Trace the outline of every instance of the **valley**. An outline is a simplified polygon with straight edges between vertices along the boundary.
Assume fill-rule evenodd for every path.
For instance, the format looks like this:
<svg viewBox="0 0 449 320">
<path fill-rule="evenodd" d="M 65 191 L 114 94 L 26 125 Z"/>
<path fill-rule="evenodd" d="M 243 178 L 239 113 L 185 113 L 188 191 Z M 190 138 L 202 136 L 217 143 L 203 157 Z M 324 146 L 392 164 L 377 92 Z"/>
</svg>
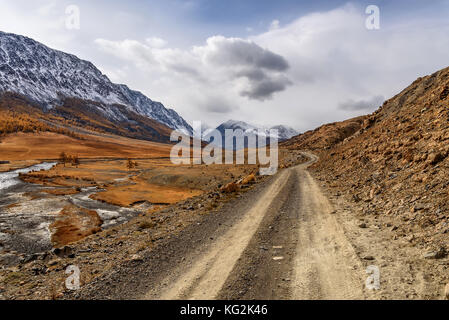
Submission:
<svg viewBox="0 0 449 320">
<path fill-rule="evenodd" d="M 302 133 L 286 125 L 257 125 L 241 120 L 229 120 L 197 131 L 175 111 L 124 85 L 114 83 L 90 62 L 46 46 L 30 38 L 0 31 L 0 300 L 127 299 L 172 300 L 176 299 L 267 300 L 338 300 L 449 299 L 449 68 L 420 77 L 369 114 L 366 106 L 380 99 L 352 101 L 335 106 L 340 111 L 355 111 L 346 120 L 322 124 L 316 128 Z M 216 51 L 227 38 L 214 36 L 207 43 L 218 47 L 197 61 L 233 65 L 234 82 L 249 86 L 240 92 L 239 100 L 245 97 L 261 103 L 293 85 L 283 73 L 291 67 L 283 57 L 248 41 L 233 38 L 227 45 L 237 50 L 222 57 Z M 223 133 L 245 133 L 249 139 L 241 141 L 243 159 L 248 160 L 267 143 L 269 152 L 250 164 L 222 164 L 204 161 L 213 158 L 208 147 L 224 141 Z M 222 116 L 241 107 L 231 108 L 224 99 L 219 106 L 194 106 Z M 67 270 L 74 267 L 80 270 L 80 288 L 67 287 Z M 176 155 L 187 162 L 174 163 L 173 147 L 183 143 L 187 152 Z M 237 147 L 224 145 L 217 147 L 237 158 Z M 200 54 L 205 47 L 196 47 L 189 55 Z M 171 140 L 172 133 L 180 133 L 181 142 Z M 270 114 L 281 113 L 283 107 L 280 103 Z M 261 141 L 257 146 L 249 143 L 250 138 Z M 268 165 L 273 175 L 263 174 Z M 185 66 L 178 66 L 177 72 L 185 72 Z M 254 69 L 241 67 L 249 62 Z M 302 104 L 292 100 L 295 108 Z"/>
<path fill-rule="evenodd" d="M 234 166 L 174 165 L 170 162 L 169 154 L 171 145 L 155 143 L 116 136 L 106 136 L 95 133 L 84 135 L 82 140 L 53 133 L 44 132 L 36 134 L 22 133 L 5 136 L 0 144 L 0 152 L 7 163 L 2 164 L 5 178 L 1 182 L 1 203 L 2 264 L 15 264 L 27 255 L 31 255 L 62 246 L 118 224 L 124 223 L 133 217 L 148 214 L 216 190 L 225 185 L 257 171 L 257 166 L 251 165 Z M 60 153 L 77 155 L 77 163 L 61 162 Z M 15 176 L 9 170 L 23 167 L 29 167 L 17 170 Z M 50 163 L 46 166 L 38 164 L 33 167 L 33 163 Z M 87 213 L 92 217 L 85 219 Z M 13 176 L 9 179 L 5 179 L 9 175 Z"/>
<path fill-rule="evenodd" d="M 236 193 L 209 192 L 167 207 L 136 216 L 125 223 L 101 230 L 60 249 L 38 254 L 28 262 L 2 271 L 4 292 L 11 299 L 239 299 L 442 299 L 445 280 L 446 259 L 432 260 L 422 258 L 422 252 L 403 238 L 391 242 L 394 232 L 384 227 L 379 218 L 363 217 L 366 226 L 361 226 L 357 205 L 335 195 L 309 173 L 308 168 L 320 159 L 311 153 L 297 154 L 303 163 L 281 170 L 278 175 L 267 178 Z M 68 291 L 64 286 L 65 267 L 72 264 L 80 267 L 82 290 Z M 365 287 L 366 269 L 373 265 L 380 269 L 380 290 L 370 290 Z M 68 208 L 63 209 L 66 214 L 74 213 Z"/>
</svg>

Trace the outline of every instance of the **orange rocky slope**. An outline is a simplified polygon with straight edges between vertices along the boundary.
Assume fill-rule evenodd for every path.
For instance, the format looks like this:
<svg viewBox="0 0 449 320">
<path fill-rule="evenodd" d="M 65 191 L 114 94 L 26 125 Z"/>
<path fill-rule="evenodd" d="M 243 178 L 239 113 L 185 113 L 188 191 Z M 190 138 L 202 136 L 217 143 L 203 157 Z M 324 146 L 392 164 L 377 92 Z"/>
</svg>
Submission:
<svg viewBox="0 0 449 320">
<path fill-rule="evenodd" d="M 320 160 L 312 169 L 316 177 L 325 182 L 330 191 L 337 197 L 345 196 L 351 203 L 360 208 L 363 215 L 374 217 L 379 220 L 379 226 L 389 228 L 394 235 L 392 240 L 404 238 L 415 247 L 422 249 L 425 258 L 445 258 L 449 245 L 449 71 L 449 67 L 429 76 L 419 78 L 399 94 L 387 101 L 375 113 L 355 121 L 363 120 L 359 129 L 341 142 L 333 137 L 341 135 L 341 127 L 347 127 L 354 119 L 331 126 L 337 129 L 328 134 L 329 124 L 303 136 L 293 138 L 289 143 L 291 148 L 299 148 L 313 150 L 320 155 Z M 317 149 L 316 142 L 329 141 L 329 136 L 338 143 L 328 145 L 321 143 Z M 314 141 L 314 144 L 308 144 L 303 141 Z M 350 128 L 358 128 L 354 123 Z"/>
<path fill-rule="evenodd" d="M 342 141 L 356 132 L 361 129 L 363 123 L 367 116 L 361 116 L 349 120 L 327 124 L 294 137 L 280 144 L 283 147 L 290 149 L 296 149 L 319 150 L 328 149 L 332 146 Z"/>
<path fill-rule="evenodd" d="M 107 118 L 96 109 L 97 103 L 73 98 L 66 98 L 60 104 L 44 112 L 39 105 L 18 94 L 7 92 L 0 94 L 0 137 L 9 133 L 22 132 L 54 132 L 78 138 L 84 133 L 86 129 L 95 132 L 157 142 L 169 143 L 172 129 L 154 120 L 144 116 L 139 115 L 127 109 L 123 106 L 116 106 L 131 121 L 113 121 Z"/>
</svg>

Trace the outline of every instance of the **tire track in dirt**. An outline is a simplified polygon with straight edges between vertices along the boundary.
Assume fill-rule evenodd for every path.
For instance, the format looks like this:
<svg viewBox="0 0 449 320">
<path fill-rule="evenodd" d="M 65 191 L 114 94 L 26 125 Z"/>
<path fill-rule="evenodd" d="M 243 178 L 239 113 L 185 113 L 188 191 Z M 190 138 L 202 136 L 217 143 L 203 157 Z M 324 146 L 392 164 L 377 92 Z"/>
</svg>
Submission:
<svg viewBox="0 0 449 320">
<path fill-rule="evenodd" d="M 163 281 L 170 284 L 166 289 L 161 292 L 150 291 L 145 298 L 154 299 L 214 299 L 220 290 L 234 266 L 256 231 L 266 212 L 272 201 L 276 198 L 287 182 L 290 171 L 283 171 L 277 176 L 275 181 L 262 194 L 259 199 L 245 215 L 224 234 L 215 241 L 208 251 L 176 280 Z"/>
<path fill-rule="evenodd" d="M 297 243 L 297 233 L 300 196 L 298 178 L 294 170 L 291 169 L 287 184 L 270 206 L 260 226 L 231 273 L 219 294 L 217 299 L 234 300 L 265 300 L 290 299 L 292 290 L 290 284 L 293 274 L 291 267 L 294 261 Z"/>
<path fill-rule="evenodd" d="M 308 166 L 317 160 L 317 156 L 306 154 L 311 160 L 304 164 L 283 170 L 273 177 L 231 201 L 215 214 L 202 217 L 199 221 L 179 234 L 168 239 L 156 249 L 143 256 L 141 261 L 132 261 L 109 275 L 96 280 L 78 294 L 76 298 L 163 299 L 363 299 L 366 275 L 363 266 L 332 211 L 331 205 L 307 170 Z"/>
<path fill-rule="evenodd" d="M 332 214 L 333 209 L 330 204 L 306 169 L 318 158 L 311 154 L 306 154 L 311 160 L 305 164 L 289 169 L 291 172 L 288 185 L 273 202 L 265 216 L 264 220 L 226 282 L 218 297 L 222 299 L 259 299 L 263 300 L 280 299 L 364 299 L 363 289 L 365 274 L 360 273 L 363 268 L 344 232 Z"/>
<path fill-rule="evenodd" d="M 332 214 L 333 210 L 327 198 L 323 195 L 315 181 L 306 170 L 298 172 L 301 183 L 301 212 L 298 231 L 298 243 L 295 262 L 292 299 L 364 299 L 363 287 L 364 281 L 361 272 L 363 266 L 345 235 L 343 230 Z"/>
</svg>

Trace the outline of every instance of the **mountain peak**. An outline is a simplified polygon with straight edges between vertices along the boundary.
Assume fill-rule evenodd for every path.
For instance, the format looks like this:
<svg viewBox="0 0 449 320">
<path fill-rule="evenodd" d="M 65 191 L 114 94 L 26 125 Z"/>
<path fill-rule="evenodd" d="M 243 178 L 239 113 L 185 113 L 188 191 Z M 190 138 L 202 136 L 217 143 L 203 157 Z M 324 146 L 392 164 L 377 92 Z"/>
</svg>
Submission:
<svg viewBox="0 0 449 320">
<path fill-rule="evenodd" d="M 278 125 L 270 127 L 254 125 L 240 120 L 234 120 L 230 119 L 219 126 L 217 128 L 220 132 L 224 133 L 224 130 L 228 129 L 232 129 L 234 130 L 239 129 L 243 130 L 246 134 L 263 135 L 269 137 L 269 136 L 278 138 L 280 140 L 285 140 L 291 138 L 299 133 L 294 129 L 290 127 L 282 125 Z M 277 130 L 278 134 L 274 137 L 270 132 L 270 130 Z"/>
<path fill-rule="evenodd" d="M 97 109 L 106 117 L 112 120 L 126 120 L 126 115 L 108 107 L 115 105 L 123 105 L 130 111 L 157 121 L 173 129 L 179 130 L 185 133 L 192 134 L 192 127 L 173 110 L 165 108 L 163 104 L 152 100 L 140 92 L 129 89 L 126 85 L 113 83 L 98 69 L 91 62 L 80 59 L 74 55 L 52 49 L 30 38 L 23 36 L 0 31 L 0 93 L 9 92 L 18 93 L 44 106 L 51 107 L 60 103 L 63 98 L 76 98 L 99 103 L 106 107 Z"/>
</svg>

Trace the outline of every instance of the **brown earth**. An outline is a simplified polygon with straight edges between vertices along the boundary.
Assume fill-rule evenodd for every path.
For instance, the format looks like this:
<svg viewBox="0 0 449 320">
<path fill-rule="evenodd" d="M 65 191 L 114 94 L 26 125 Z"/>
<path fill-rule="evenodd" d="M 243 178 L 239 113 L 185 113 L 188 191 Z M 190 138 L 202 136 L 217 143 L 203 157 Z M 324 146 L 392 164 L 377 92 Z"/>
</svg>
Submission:
<svg viewBox="0 0 449 320">
<path fill-rule="evenodd" d="M 280 143 L 280 146 L 292 150 L 325 150 L 341 142 L 361 129 L 362 126 L 367 116 L 362 116 L 340 122 L 326 124 L 315 129 L 311 130 Z"/>
<path fill-rule="evenodd" d="M 141 182 L 130 185 L 108 187 L 107 191 L 97 193 L 91 196 L 92 199 L 98 200 L 124 207 L 129 207 L 137 203 L 147 201 L 153 204 L 160 205 L 166 205 L 171 204 L 202 194 L 204 191 L 170 186 L 163 186 Z"/>
<path fill-rule="evenodd" d="M 51 256 L 24 265 L 20 271 L 10 271 L 4 274 L 8 297 L 22 298 L 133 299 L 145 298 L 266 299 L 438 299 L 444 298 L 444 287 L 441 283 L 442 276 L 436 273 L 434 261 L 418 258 L 416 248 L 408 247 L 405 240 L 393 242 L 388 237 L 391 231 L 375 227 L 366 221 L 367 226 L 361 226 L 359 213 L 343 197 L 327 196 L 306 169 L 307 164 L 283 170 L 278 174 L 248 188 L 248 192 L 229 195 L 222 193 L 196 197 L 190 204 L 196 209 L 211 197 L 223 205 L 213 210 L 193 209 L 185 211 L 178 205 L 138 219 L 109 231 L 88 237 L 72 246 L 74 258 L 62 258 L 55 263 Z M 72 293 L 63 287 L 63 265 L 76 264 L 82 271 L 82 290 Z M 380 287 L 377 291 L 366 288 L 367 271 L 371 265 L 380 269 Z M 59 281 L 54 295 L 45 284 Z M 18 278 L 24 285 L 13 287 Z M 32 270 L 43 270 L 31 278 Z M 441 260 L 440 267 L 444 270 L 446 260 Z M 183 225 L 174 231 L 177 222 Z"/>
<path fill-rule="evenodd" d="M 43 190 L 43 192 L 54 195 L 71 195 L 76 194 L 80 191 L 78 191 L 74 188 L 60 188 L 56 189 L 51 189 Z"/>
<path fill-rule="evenodd" d="M 0 163 L 0 172 L 5 172 L 23 168 L 32 166 L 41 162 L 42 161 L 36 160 L 15 160 L 13 161 L 9 161 L 6 163 Z"/>
<path fill-rule="evenodd" d="M 105 107 L 93 101 L 89 101 L 73 98 L 66 98 L 59 104 L 43 113 L 41 106 L 29 100 L 24 96 L 9 92 L 0 94 L 0 137 L 5 134 L 20 132 L 53 132 L 62 134 L 82 140 L 84 138 L 78 133 L 88 130 L 104 134 L 109 134 L 150 141 L 154 141 L 166 143 L 170 143 L 170 135 L 172 130 L 166 126 L 152 119 L 137 114 L 128 110 L 125 106 L 115 105 L 132 121 L 114 122 L 106 118 L 96 107 L 104 108 Z"/>
<path fill-rule="evenodd" d="M 80 158 L 126 158 L 130 157 L 134 158 L 153 157 L 169 157 L 170 153 L 171 145 L 138 140 L 116 136 L 115 137 L 92 135 L 85 135 L 85 140 L 80 140 L 60 134 L 49 132 L 41 133 L 22 133 L 10 134 L 2 138 L 0 145 L 1 160 L 17 161 L 30 160 L 35 160 L 58 159 L 61 152 L 77 155 Z"/>
<path fill-rule="evenodd" d="M 358 219 L 359 231 L 349 235 L 360 253 L 375 259 L 378 264 L 386 266 L 388 272 L 411 286 L 404 293 L 406 298 L 434 298 L 440 296 L 442 287 L 449 281 L 449 267 L 447 254 L 449 247 L 449 195 L 447 178 L 449 174 L 449 99 L 447 94 L 449 86 L 449 68 L 419 79 L 399 94 L 388 100 L 373 114 L 360 118 L 363 122 L 351 135 L 341 134 L 340 127 L 346 127 L 352 120 L 322 127 L 288 141 L 285 145 L 292 149 L 299 148 L 315 150 L 321 159 L 309 170 L 319 180 L 329 196 L 344 207 L 344 221 L 354 217 Z M 365 244 L 370 239 L 377 239 L 370 245 Z M 380 258 L 372 254 L 381 251 Z M 426 292 L 418 293 L 424 287 Z"/>
<path fill-rule="evenodd" d="M 229 210 L 233 213 L 218 214 L 224 205 L 233 207 L 232 199 L 242 199 L 247 192 L 257 192 L 268 178 L 252 175 L 250 171 L 258 167 L 232 166 L 176 166 L 160 163 L 161 160 L 138 160 L 138 168 L 128 171 L 125 167 L 125 160 L 102 161 L 82 161 L 78 168 L 59 165 L 52 170 L 62 173 L 68 169 L 71 175 L 79 170 L 79 175 L 83 177 L 89 170 L 101 176 L 101 168 L 113 175 L 109 178 L 116 179 L 117 175 L 134 177 L 140 179 L 139 175 L 151 182 L 176 186 L 202 187 L 203 194 L 170 205 L 162 206 L 154 206 L 145 213 L 124 224 L 118 225 L 91 235 L 70 244 L 75 258 L 63 257 L 56 257 L 51 252 L 40 254 L 21 264 L 20 268 L 12 267 L 0 270 L 0 297 L 8 299 L 49 299 L 67 297 L 71 293 L 64 288 L 65 266 L 69 264 L 76 264 L 82 270 L 81 281 L 83 286 L 109 274 L 117 272 L 125 265 L 136 263 L 142 254 L 150 254 L 155 248 L 165 254 L 170 253 L 164 243 L 174 241 L 181 234 L 192 235 L 191 228 L 200 228 L 195 233 L 199 235 L 212 229 L 202 227 L 203 221 L 209 221 L 211 226 L 227 225 L 233 215 L 237 214 L 237 210 Z M 305 159 L 299 153 L 289 152 L 282 155 L 283 165 L 290 166 Z M 224 193 L 219 190 L 220 181 L 227 182 L 234 181 L 239 187 L 237 191 L 232 193 Z M 129 183 L 131 181 L 116 181 L 116 183 Z M 177 243 L 182 246 L 189 243 Z M 188 246 L 192 250 L 196 245 Z M 217 176 L 216 180 L 210 178 Z M 251 205 L 251 201 L 246 204 Z"/>
<path fill-rule="evenodd" d="M 50 230 L 52 233 L 51 240 L 55 247 L 58 247 L 75 242 L 85 237 L 98 232 L 101 231 L 102 220 L 95 211 L 82 208 L 72 205 L 68 205 L 58 214 L 61 215 L 55 219 L 57 220 L 50 225 Z"/>
<path fill-rule="evenodd" d="M 377 299 L 444 299 L 444 288 L 449 281 L 448 242 L 449 231 L 448 218 L 449 128 L 449 68 L 418 80 L 371 115 L 324 126 L 294 138 L 283 144 L 296 159 L 285 157 L 280 165 L 287 168 L 263 184 L 239 186 L 238 182 L 250 176 L 257 167 L 247 168 L 234 166 L 235 173 L 223 174 L 220 183 L 211 180 L 209 191 L 134 220 L 125 225 L 109 230 L 105 238 L 92 235 L 74 244 L 80 255 L 74 261 L 85 269 L 83 290 L 73 295 L 61 288 L 60 297 L 91 298 L 222 298 L 226 299 L 281 298 L 344 299 L 350 298 Z M 218 169 L 213 166 L 176 167 L 159 164 L 159 173 L 149 167 L 133 173 L 127 172 L 127 182 L 117 181 L 103 187 L 109 192 L 123 190 L 139 184 L 178 187 L 187 184 L 191 188 L 206 181 L 204 177 Z M 15 279 L 8 284 L 8 297 L 52 297 L 43 286 L 36 293 L 29 290 L 37 279 L 30 279 L 29 274 L 36 263 L 46 270 L 46 258 L 24 267 L 20 272 L 11 270 L 1 275 L 2 279 Z M 365 288 L 366 269 L 369 265 L 378 268 L 381 274 L 381 290 L 371 292 Z M 299 161 L 298 149 L 313 149 L 320 158 L 308 171 L 303 167 L 291 167 Z M 46 271 L 38 278 L 44 283 L 61 274 Z M 11 285 L 18 277 L 30 285 L 17 288 Z M 85 250 L 104 248 L 110 256 L 99 252 L 84 255 Z M 184 175 L 173 174 L 172 170 L 182 170 Z M 190 181 L 192 169 L 197 179 Z M 67 170 L 59 166 L 51 170 Z M 219 184 L 230 187 L 220 190 Z M 101 183 L 111 183 L 110 177 Z"/>
<path fill-rule="evenodd" d="M 313 169 L 316 175 L 326 182 L 329 188 L 345 197 L 362 209 L 367 218 L 377 216 L 381 219 L 385 219 L 394 229 L 394 239 L 409 238 L 411 246 L 419 247 L 423 252 L 434 250 L 447 250 L 449 231 L 449 198 L 447 177 L 449 176 L 449 148 L 447 144 L 449 140 L 449 99 L 445 93 L 449 85 L 449 67 L 430 76 L 420 78 L 398 95 L 385 102 L 383 106 L 366 119 L 361 130 L 329 150 L 320 154 L 321 160 Z"/>
</svg>

